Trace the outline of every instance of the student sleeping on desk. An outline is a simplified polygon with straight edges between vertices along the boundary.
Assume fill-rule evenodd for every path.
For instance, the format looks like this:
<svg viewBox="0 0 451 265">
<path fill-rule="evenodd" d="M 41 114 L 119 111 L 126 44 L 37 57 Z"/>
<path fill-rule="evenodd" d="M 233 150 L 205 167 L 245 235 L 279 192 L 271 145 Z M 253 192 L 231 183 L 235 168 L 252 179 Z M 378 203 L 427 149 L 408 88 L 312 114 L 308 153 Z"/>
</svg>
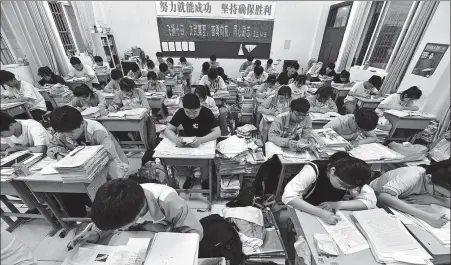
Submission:
<svg viewBox="0 0 451 265">
<path fill-rule="evenodd" d="M 199 221 L 182 198 L 178 196 L 177 192 L 169 186 L 151 183 L 141 184 L 129 179 L 116 179 L 103 184 L 98 190 L 91 208 L 91 216 L 93 224 L 69 242 L 68 246 L 69 250 L 82 241 L 97 242 L 113 230 L 124 230 L 162 232 L 195 233 L 199 234 L 199 241 L 203 236 L 203 229 Z"/>
<path fill-rule="evenodd" d="M 350 210 L 354 211 L 372 209 L 376 207 L 376 197 L 373 190 L 367 185 L 371 176 L 370 169 L 367 163 L 359 159 L 351 157 L 345 152 L 337 152 L 330 157 L 328 161 L 315 161 L 305 165 L 301 171 L 286 185 L 282 198 L 282 202 L 298 210 L 311 214 L 320 218 L 328 224 L 335 224 L 341 219 L 335 213 L 336 210 Z M 347 201 L 343 200 L 349 190 L 352 199 Z"/>
<path fill-rule="evenodd" d="M 372 181 L 370 185 L 374 190 L 378 196 L 378 201 L 382 204 L 412 215 L 425 221 L 434 227 L 441 227 L 449 221 L 445 215 L 428 213 L 409 204 L 415 204 L 426 205 L 435 204 L 450 208 L 450 202 L 451 188 L 450 184 L 451 176 L 451 171 L 450 160 L 448 159 L 434 164 L 430 166 L 422 167 L 418 166 L 404 167 L 387 172 L 378 178 Z"/>
</svg>

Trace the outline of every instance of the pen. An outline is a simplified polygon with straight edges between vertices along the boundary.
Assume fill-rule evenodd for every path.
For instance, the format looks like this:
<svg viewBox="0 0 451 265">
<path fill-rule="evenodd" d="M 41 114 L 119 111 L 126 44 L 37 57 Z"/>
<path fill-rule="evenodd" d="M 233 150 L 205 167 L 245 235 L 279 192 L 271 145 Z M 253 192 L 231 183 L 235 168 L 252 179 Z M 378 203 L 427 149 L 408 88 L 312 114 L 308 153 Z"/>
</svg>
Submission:
<svg viewBox="0 0 451 265">
<path fill-rule="evenodd" d="M 67 246 L 68 251 L 72 250 L 75 246 L 76 245 L 78 244 L 80 238 L 80 241 L 84 235 L 88 233 L 87 232 L 91 230 L 93 226 L 93 223 L 89 223 L 91 224 L 88 224 L 84 230 L 72 240 L 76 241 L 75 242 L 74 246 L 71 246 L 69 241 L 69 244 Z"/>
<path fill-rule="evenodd" d="M 83 149 L 84 149 L 84 146 L 81 147 L 70 155 L 71 156 L 73 156 L 79 152 Z"/>
<path fill-rule="evenodd" d="M 333 207 L 332 211 L 335 216 L 336 213 L 336 209 L 334 208 Z"/>
</svg>

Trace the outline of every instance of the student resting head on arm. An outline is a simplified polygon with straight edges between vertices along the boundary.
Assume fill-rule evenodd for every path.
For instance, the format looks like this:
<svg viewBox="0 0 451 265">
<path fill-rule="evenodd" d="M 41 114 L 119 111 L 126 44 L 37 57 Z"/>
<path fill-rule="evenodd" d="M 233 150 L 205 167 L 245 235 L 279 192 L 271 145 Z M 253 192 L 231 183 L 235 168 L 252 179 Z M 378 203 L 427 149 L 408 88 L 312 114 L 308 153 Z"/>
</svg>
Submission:
<svg viewBox="0 0 451 265">
<path fill-rule="evenodd" d="M 203 236 L 203 230 L 202 226 L 184 199 L 180 197 L 174 189 L 169 186 L 151 183 L 141 184 L 129 179 L 116 179 L 103 184 L 98 190 L 91 208 L 91 218 L 94 225 L 91 231 L 80 237 L 76 237 L 68 244 L 73 247 L 80 241 L 98 242 L 102 231 L 123 230 L 161 232 L 193 233 L 197 233 L 201 240 Z"/>
<path fill-rule="evenodd" d="M 64 79 L 60 76 L 56 75 L 48 66 L 46 66 L 38 68 L 38 76 L 42 77 L 41 78 L 41 80 L 37 83 L 41 86 L 43 86 L 47 84 L 53 85 L 57 84 L 66 85 L 66 83 Z"/>
<path fill-rule="evenodd" d="M 119 83 L 121 79 L 122 77 L 123 79 L 123 74 L 121 70 L 117 69 L 113 69 L 111 72 L 111 79 L 109 83 L 105 86 L 104 91 L 105 92 L 110 93 L 114 93 L 120 90 L 120 86 Z"/>
<path fill-rule="evenodd" d="M 112 102 L 109 107 L 108 106 L 109 111 L 115 112 L 119 110 L 124 110 L 138 108 L 145 108 L 150 109 L 148 101 L 145 95 L 145 92 L 140 89 L 136 88 L 135 82 L 128 78 L 123 78 L 120 82 L 120 91 L 117 92 Z"/>
<path fill-rule="evenodd" d="M 293 151 L 297 151 L 308 146 L 308 137 L 310 136 L 312 129 L 312 124 L 311 119 L 308 113 L 310 106 L 309 102 L 305 99 L 297 99 L 290 102 L 290 111 L 277 115 L 268 132 L 268 140 L 281 147 L 289 147 Z"/>
<path fill-rule="evenodd" d="M 372 181 L 370 185 L 374 190 L 378 196 L 378 201 L 382 204 L 412 215 L 425 221 L 434 227 L 441 227 L 449 221 L 445 215 L 427 212 L 417 208 L 410 204 L 415 204 L 426 205 L 435 204 L 450 208 L 451 172 L 450 160 L 448 159 L 426 167 L 426 169 L 418 166 L 403 167 L 385 173 L 378 178 Z"/>
<path fill-rule="evenodd" d="M 419 108 L 415 104 L 417 100 L 421 98 L 422 92 L 417 86 L 413 86 L 400 93 L 395 93 L 390 95 L 379 104 L 378 109 L 385 109 L 406 110 L 410 110 L 417 111 Z"/>
<path fill-rule="evenodd" d="M 328 162 L 321 161 L 317 161 L 305 165 L 301 171 L 286 185 L 282 198 L 282 202 L 296 209 L 313 215 L 319 217 L 328 224 L 335 224 L 341 219 L 332 211 L 341 209 L 352 210 L 364 210 L 369 208 L 373 208 L 376 203 L 376 198 L 373 191 L 365 184 L 370 180 L 371 174 L 369 165 L 365 162 L 359 159 L 351 157 L 345 152 L 338 152 L 331 156 Z M 342 201 L 348 190 L 353 190 L 360 189 L 360 194 L 356 199 L 358 200 L 348 202 Z"/>
<path fill-rule="evenodd" d="M 338 112 L 337 106 L 332 98 L 333 94 L 333 90 L 331 86 L 325 86 L 321 87 L 316 91 L 314 95 L 307 97 L 307 99 L 310 103 L 311 109 L 310 107 L 310 112 L 326 113 L 329 112 Z"/>
<path fill-rule="evenodd" d="M 46 153 L 50 138 L 50 134 L 42 125 L 42 124 L 34 120 L 29 119 L 27 120 L 16 120 L 8 114 L 2 111 L 0 114 L 0 134 L 2 138 L 5 138 L 6 142 L 10 147 L 5 150 L 5 155 L 8 155 L 12 153 L 17 151 L 28 150 L 34 153 Z"/>
<path fill-rule="evenodd" d="M 324 128 L 331 128 L 345 139 L 351 142 L 351 146 L 356 147 L 362 144 L 366 144 L 373 143 L 377 141 L 377 136 L 373 130 L 377 127 L 379 117 L 374 110 L 360 109 L 354 114 L 349 114 L 338 117 L 333 118 L 330 122 L 325 125 Z"/>
<path fill-rule="evenodd" d="M 146 62 L 146 66 L 145 71 L 148 72 L 152 71 L 156 71 L 156 68 L 155 64 L 152 60 L 148 59 Z"/>
<path fill-rule="evenodd" d="M 246 61 L 240 66 L 239 71 L 240 72 L 246 71 L 247 68 L 252 65 L 252 63 L 254 59 L 254 58 L 250 53 L 247 57 Z"/>
<path fill-rule="evenodd" d="M 82 111 L 89 107 L 96 107 L 102 104 L 106 107 L 106 101 L 104 96 L 100 93 L 95 92 L 86 85 L 85 84 L 81 84 L 73 89 L 74 98 L 71 103 L 72 106 L 76 108 L 80 111 Z"/>
<path fill-rule="evenodd" d="M 289 84 L 290 87 L 292 91 L 292 95 L 293 99 L 301 98 L 305 98 L 307 93 L 308 87 L 305 83 L 306 83 L 306 76 L 304 75 L 298 75 L 293 83 Z"/>
<path fill-rule="evenodd" d="M 357 101 L 355 97 L 356 96 L 367 98 L 371 96 L 379 97 L 379 89 L 382 84 L 382 78 L 374 74 L 368 81 L 360 82 L 354 85 L 349 92 L 347 96 L 344 100 L 344 104 L 346 109 L 346 113 L 354 113 L 356 107 Z"/>
<path fill-rule="evenodd" d="M 333 63 L 329 63 L 325 71 L 327 77 L 335 77 L 336 74 L 335 69 L 335 64 Z"/>
</svg>

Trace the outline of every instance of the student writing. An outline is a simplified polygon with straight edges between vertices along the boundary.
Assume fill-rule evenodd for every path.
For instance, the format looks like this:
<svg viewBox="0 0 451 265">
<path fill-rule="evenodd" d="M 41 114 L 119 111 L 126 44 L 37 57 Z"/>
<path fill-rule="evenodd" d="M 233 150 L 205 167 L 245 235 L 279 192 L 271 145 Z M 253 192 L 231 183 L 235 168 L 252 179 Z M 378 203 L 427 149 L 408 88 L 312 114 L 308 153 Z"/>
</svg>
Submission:
<svg viewBox="0 0 451 265">
<path fill-rule="evenodd" d="M 123 75 L 122 71 L 117 69 L 113 69 L 111 72 L 111 79 L 109 83 L 104 87 L 104 92 L 111 93 L 115 93 L 120 90 L 120 86 L 119 83 Z"/>
<path fill-rule="evenodd" d="M 376 197 L 373 190 L 366 184 L 370 179 L 370 168 L 367 163 L 359 159 L 351 157 L 345 152 L 339 152 L 332 155 L 328 161 L 315 161 L 305 165 L 301 171 L 286 185 L 282 198 L 282 202 L 298 210 L 311 214 L 320 218 L 328 224 L 333 225 L 340 221 L 340 217 L 333 212 L 336 210 L 363 210 L 375 208 L 376 202 Z M 354 200 L 346 201 L 342 201 L 348 190 L 357 190 L 357 194 Z"/>
<path fill-rule="evenodd" d="M 240 66 L 239 71 L 240 72 L 246 71 L 247 68 L 252 65 L 252 63 L 254 59 L 254 58 L 250 53 L 247 57 L 246 61 Z"/>
<path fill-rule="evenodd" d="M 127 78 L 123 78 L 120 82 L 120 91 L 116 92 L 115 96 L 109 107 L 108 106 L 109 111 L 115 112 L 119 110 L 124 110 L 138 108 L 145 108 L 150 109 L 150 107 L 144 92 L 140 89 L 136 88 L 135 82 L 132 80 Z"/>
<path fill-rule="evenodd" d="M 66 80 L 71 79 L 75 77 L 79 78 L 84 77 L 91 81 L 92 82 L 92 86 L 96 88 L 100 88 L 100 85 L 95 73 L 95 71 L 88 65 L 83 64 L 79 58 L 77 57 L 71 57 L 70 62 L 72 66 L 69 71 L 69 72 L 66 77 L 63 78 Z"/>
<path fill-rule="evenodd" d="M 281 85 L 288 85 L 290 82 L 290 80 L 295 80 L 298 75 L 297 71 L 299 70 L 300 66 L 298 63 L 293 63 L 291 66 L 287 67 L 287 69 L 278 75 L 277 80 L 277 82 Z"/>
<path fill-rule="evenodd" d="M 380 76 L 374 75 L 367 81 L 357 83 L 352 87 L 347 96 L 344 100 L 344 104 L 346 109 L 346 113 L 354 113 L 356 106 L 356 99 L 354 96 L 364 97 L 365 98 L 369 98 L 371 95 L 377 97 L 380 95 L 378 90 L 382 84 L 382 80 Z"/>
<path fill-rule="evenodd" d="M 307 98 L 310 104 L 311 108 L 310 107 L 310 112 L 324 113 L 331 112 L 338 112 L 338 109 L 333 99 L 332 98 L 333 94 L 333 90 L 332 87 L 328 86 L 323 86 L 318 89 L 315 93 L 315 94 L 308 97 Z"/>
<path fill-rule="evenodd" d="M 266 65 L 265 63 L 264 71 L 269 74 L 267 75 L 275 74 L 276 72 L 276 71 L 273 65 L 273 59 L 268 59 Z"/>
<path fill-rule="evenodd" d="M 187 61 L 185 57 L 181 57 L 179 60 L 181 65 L 182 65 L 182 76 L 184 80 L 186 80 L 188 86 L 190 86 L 191 85 L 192 73 L 194 69 L 193 65 L 189 62 Z"/>
<path fill-rule="evenodd" d="M 210 90 L 210 92 L 212 96 L 219 90 L 227 90 L 227 86 L 221 76 L 219 76 L 216 68 L 213 68 L 209 70 L 208 75 L 203 76 L 199 83 L 199 85 L 204 86 L 208 86 Z"/>
<path fill-rule="evenodd" d="M 292 91 L 292 95 L 293 99 L 301 98 L 305 98 L 308 88 L 309 87 L 305 84 L 306 80 L 306 76 L 304 75 L 298 75 L 293 83 L 289 84 L 289 88 L 290 87 Z"/>
<path fill-rule="evenodd" d="M 421 98 L 422 92 L 417 86 L 413 86 L 400 93 L 395 93 L 390 95 L 379 104 L 378 109 L 386 109 L 405 110 L 409 110 L 416 111 L 419 109 L 416 105 L 417 100 Z"/>
<path fill-rule="evenodd" d="M 348 86 L 352 85 L 352 82 L 350 80 L 350 72 L 344 70 L 339 74 L 340 75 L 336 74 L 333 80 L 333 83 L 340 84 L 344 86 Z"/>
<path fill-rule="evenodd" d="M 210 68 L 216 68 L 220 66 L 219 62 L 217 62 L 217 59 L 216 55 L 211 55 L 210 58 Z"/>
<path fill-rule="evenodd" d="M 221 135 L 228 135 L 227 119 L 228 113 L 228 109 L 229 108 L 225 107 L 218 108 L 214 99 L 207 94 L 209 94 L 208 87 L 204 86 L 199 86 L 195 89 L 195 93 L 199 98 L 201 102 L 201 106 L 210 109 L 215 117 L 219 119 L 219 124 L 221 131 Z"/>
<path fill-rule="evenodd" d="M 51 85 L 59 84 L 64 85 L 66 85 L 66 83 L 64 79 L 60 76 L 55 74 L 48 66 L 46 66 L 38 68 L 38 76 L 42 77 L 40 78 L 42 79 L 38 81 L 38 83 L 40 86 L 44 86 L 48 84 Z"/>
<path fill-rule="evenodd" d="M 264 71 L 263 67 L 259 66 L 255 66 L 257 67 L 254 67 L 253 71 L 246 76 L 244 80 L 245 80 L 245 85 L 248 86 L 252 86 L 256 85 L 261 84 L 266 81 L 267 77 L 268 79 L 268 74 L 265 72 Z"/>
<path fill-rule="evenodd" d="M 71 103 L 72 106 L 76 108 L 80 111 L 82 111 L 89 107 L 96 107 L 100 105 L 104 105 L 106 108 L 106 101 L 104 96 L 99 92 L 95 92 L 86 85 L 85 84 L 81 84 L 73 89 L 74 98 L 73 99 Z"/>
<path fill-rule="evenodd" d="M 156 91 L 157 92 L 167 92 L 166 87 L 163 83 L 158 81 L 157 76 L 158 75 L 154 72 L 152 71 L 147 74 L 148 83 L 147 83 L 141 87 L 142 90 L 146 92 Z"/>
<path fill-rule="evenodd" d="M 100 56 L 94 56 L 94 62 L 93 69 L 96 73 L 97 74 L 108 74 L 110 70 L 109 67 L 108 63 L 104 62 L 102 57 Z"/>
<path fill-rule="evenodd" d="M 141 70 L 138 64 L 136 63 L 131 65 L 131 68 L 128 73 L 127 76 L 128 77 L 135 81 L 135 80 L 139 79 L 142 75 Z"/>
<path fill-rule="evenodd" d="M 256 93 L 257 101 L 262 102 L 263 100 L 268 98 L 277 94 L 278 85 L 276 85 L 276 76 L 272 75 L 270 75 L 264 83 L 257 89 Z"/>
<path fill-rule="evenodd" d="M 208 62 L 204 62 L 202 65 L 201 76 L 200 74 L 200 78 L 201 80 L 203 76 L 207 75 L 210 69 L 210 63 Z"/>
<path fill-rule="evenodd" d="M 247 67 L 243 75 L 245 77 L 246 77 L 250 74 L 248 73 L 252 73 L 255 67 L 260 66 L 261 66 L 261 62 L 260 60 L 256 60 L 254 63 Z"/>
</svg>

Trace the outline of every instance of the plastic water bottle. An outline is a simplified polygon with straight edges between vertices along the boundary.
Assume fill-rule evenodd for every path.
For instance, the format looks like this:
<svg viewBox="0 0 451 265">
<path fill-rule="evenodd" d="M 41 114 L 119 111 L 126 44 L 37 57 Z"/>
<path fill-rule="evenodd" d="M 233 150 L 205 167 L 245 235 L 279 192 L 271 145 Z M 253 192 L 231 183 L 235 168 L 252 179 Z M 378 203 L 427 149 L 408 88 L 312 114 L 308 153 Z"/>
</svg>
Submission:
<svg viewBox="0 0 451 265">
<path fill-rule="evenodd" d="M 99 104 L 99 111 L 101 116 L 105 116 L 109 113 L 108 112 L 105 105 L 103 104 Z"/>
</svg>

